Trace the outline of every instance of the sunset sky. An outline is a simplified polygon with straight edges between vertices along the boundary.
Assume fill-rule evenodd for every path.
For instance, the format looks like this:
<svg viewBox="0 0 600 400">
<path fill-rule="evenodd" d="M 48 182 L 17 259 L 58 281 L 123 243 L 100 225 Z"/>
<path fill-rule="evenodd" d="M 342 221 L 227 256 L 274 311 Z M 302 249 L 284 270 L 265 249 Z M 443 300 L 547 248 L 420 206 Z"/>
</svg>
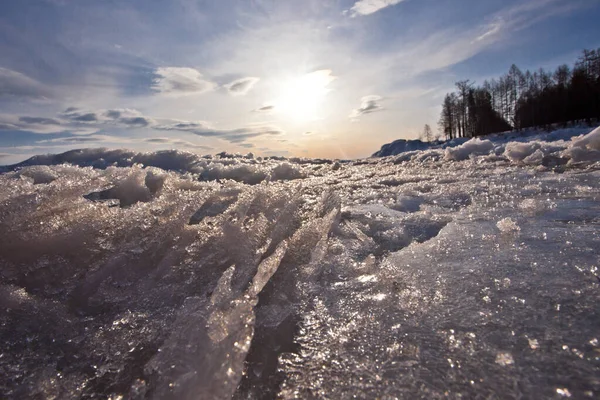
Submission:
<svg viewBox="0 0 600 400">
<path fill-rule="evenodd" d="M 453 89 L 455 80 L 470 79 L 476 82 L 505 73 L 513 62 L 523 69 L 553 68 L 563 63 L 572 63 L 584 48 L 600 48 L 600 0 L 168 0 L 4 0 L 0 2 L 0 164 L 16 162 L 35 154 L 62 152 L 69 149 L 87 147 L 127 148 L 146 151 L 176 148 L 204 154 L 223 151 L 273 155 L 342 158 L 366 157 L 391 140 L 416 138 L 426 122 L 436 129 L 443 95 Z"/>
</svg>

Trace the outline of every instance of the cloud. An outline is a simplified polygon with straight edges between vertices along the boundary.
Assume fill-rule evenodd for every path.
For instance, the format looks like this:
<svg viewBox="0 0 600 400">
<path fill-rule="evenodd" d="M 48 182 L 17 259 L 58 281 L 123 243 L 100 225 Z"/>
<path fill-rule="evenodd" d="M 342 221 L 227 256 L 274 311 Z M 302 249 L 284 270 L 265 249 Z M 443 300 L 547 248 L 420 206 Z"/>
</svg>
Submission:
<svg viewBox="0 0 600 400">
<path fill-rule="evenodd" d="M 98 142 L 102 142 L 106 141 L 104 137 L 93 135 L 91 136 L 77 136 L 64 138 L 60 138 L 45 140 L 41 140 L 35 143 L 83 143 Z"/>
<path fill-rule="evenodd" d="M 264 113 L 268 113 L 274 110 L 276 106 L 272 105 L 266 105 L 257 109 L 253 110 L 253 112 Z"/>
<path fill-rule="evenodd" d="M 97 122 L 98 120 L 98 118 L 96 114 L 94 113 L 85 113 L 87 114 L 82 114 L 75 117 L 73 117 L 73 121 L 82 122 Z"/>
<path fill-rule="evenodd" d="M 246 95 L 256 84 L 260 79 L 255 77 L 246 77 L 234 81 L 228 84 L 224 85 L 224 86 L 228 91 L 231 95 L 238 96 Z"/>
<path fill-rule="evenodd" d="M 196 144 L 191 142 L 180 139 L 175 139 L 163 137 L 157 137 L 155 138 L 150 138 L 144 139 L 144 142 L 152 144 L 164 144 L 179 148 L 189 148 L 207 150 L 211 150 L 215 148 L 209 146 Z"/>
<path fill-rule="evenodd" d="M 5 122 L 0 122 L 0 131 L 2 130 L 6 131 L 11 130 L 21 130 L 19 126 Z"/>
<path fill-rule="evenodd" d="M 36 144 L 44 144 L 54 146 L 77 144 L 95 143 L 99 144 L 114 143 L 125 144 L 146 143 L 160 145 L 167 145 L 173 148 L 180 148 L 210 150 L 214 147 L 197 144 L 177 138 L 159 137 L 139 139 L 106 135 L 91 135 L 89 136 L 77 136 L 35 141 Z"/>
<path fill-rule="evenodd" d="M 141 128 L 150 126 L 155 123 L 153 119 L 143 116 L 139 111 L 132 109 L 116 109 L 102 110 L 91 112 L 72 107 L 70 107 L 61 114 L 62 118 L 75 123 L 90 123 L 100 125 L 108 125 L 126 128 Z"/>
<path fill-rule="evenodd" d="M 162 131 L 177 131 L 190 132 L 195 133 L 195 131 L 209 131 L 210 129 L 208 123 L 201 121 L 195 122 L 191 121 L 171 120 L 166 120 L 161 124 L 154 126 L 154 129 Z"/>
<path fill-rule="evenodd" d="M 277 127 L 269 125 L 258 125 L 230 130 L 224 129 L 216 129 L 204 122 L 173 121 L 169 124 L 158 125 L 153 127 L 155 130 L 170 131 L 180 131 L 189 133 L 204 137 L 213 137 L 228 141 L 237 144 L 243 143 L 250 139 L 265 136 L 280 136 L 285 133 Z"/>
<path fill-rule="evenodd" d="M 109 146 L 113 145 L 122 146 L 130 146 L 133 144 L 140 143 L 141 139 L 133 139 L 125 137 L 97 134 L 93 134 L 88 136 L 75 136 L 63 137 L 41 140 L 37 140 L 33 143 L 35 148 L 59 148 L 87 147 L 94 146 Z"/>
<path fill-rule="evenodd" d="M 29 117 L 26 116 L 18 118 L 20 119 L 18 120 L 27 124 L 32 124 L 51 125 L 60 125 L 61 122 L 59 120 L 51 118 L 37 117 Z"/>
<path fill-rule="evenodd" d="M 495 21 L 484 27 L 484 31 L 481 35 L 476 38 L 474 42 L 478 42 L 492 37 L 500 33 L 504 25 L 505 24 L 503 19 L 498 17 Z"/>
<path fill-rule="evenodd" d="M 361 0 L 357 1 L 349 11 L 352 17 L 369 15 L 381 10 L 390 6 L 396 5 L 400 3 L 405 0 Z"/>
<path fill-rule="evenodd" d="M 64 138 L 59 140 L 55 140 L 58 142 L 73 143 L 78 143 L 95 142 L 104 141 L 104 140 L 98 137 L 94 136 L 82 136 L 80 137 L 74 137 Z"/>
<path fill-rule="evenodd" d="M 354 120 L 357 120 L 360 116 L 383 110 L 381 103 L 383 99 L 381 96 L 375 95 L 370 95 L 362 98 L 360 107 L 352 111 L 349 117 Z"/>
<path fill-rule="evenodd" d="M 68 133 L 75 135 L 93 135 L 102 130 L 115 129 L 125 130 L 146 128 L 156 131 L 163 131 L 184 132 L 203 137 L 217 138 L 236 144 L 242 144 L 253 138 L 280 136 L 284 134 L 283 130 L 275 126 L 264 124 L 260 124 L 234 129 L 218 129 L 203 121 L 187 121 L 168 119 L 157 119 L 146 116 L 136 110 L 130 109 L 119 109 L 97 110 L 93 111 L 70 107 L 55 118 L 5 115 L 0 115 L 0 130 L 22 131 L 41 134 Z M 67 141 L 74 142 L 94 141 L 91 139 L 78 139 L 74 138 Z M 182 145 L 184 142 L 176 143 L 173 138 L 170 143 Z M 159 137 L 154 143 L 165 142 Z M 95 135 L 95 141 L 102 135 Z M 65 140 L 61 138 L 54 141 Z"/>
<path fill-rule="evenodd" d="M 392 87 L 407 86 L 431 71 L 447 75 L 447 68 L 470 59 L 474 56 L 483 52 L 504 41 L 510 43 L 520 31 L 548 18 L 565 14 L 588 4 L 584 1 L 542 0 L 530 0 L 511 6 L 505 7 L 486 17 L 478 24 L 466 26 L 452 23 L 442 29 L 442 25 L 417 37 L 401 37 L 396 40 L 390 39 L 389 48 L 394 50 L 382 53 L 375 64 L 370 61 L 371 55 L 361 59 L 359 64 L 368 65 L 360 79 L 371 79 L 382 86 L 370 85 L 376 90 L 386 90 Z M 353 73 L 363 73 L 361 69 Z M 446 82 L 452 78 L 446 77 Z M 382 77 L 373 79 L 374 76 Z"/>
<path fill-rule="evenodd" d="M 169 143 L 172 141 L 168 138 L 151 138 L 143 140 L 148 143 L 156 143 L 161 144 L 165 143 Z"/>
<path fill-rule="evenodd" d="M 136 110 L 126 109 L 99 110 L 95 111 L 86 110 L 70 107 L 55 118 L 26 116 L 0 115 L 0 130 L 5 130 L 24 131 L 41 134 L 51 134 L 64 132 L 68 132 L 78 135 L 89 135 L 97 132 L 102 129 L 111 128 L 129 129 L 149 127 L 156 124 L 154 120 L 144 116 Z"/>
<path fill-rule="evenodd" d="M 152 120 L 148 118 L 144 117 L 124 117 L 119 119 L 119 123 L 123 124 L 130 127 L 146 127 L 152 124 Z"/>
<path fill-rule="evenodd" d="M 9 97 L 19 97 L 35 99 L 43 99 L 51 97 L 52 93 L 47 87 L 33 79 L 19 72 L 0 67 L 0 97 L 6 96 Z"/>
<path fill-rule="evenodd" d="M 120 110 L 109 110 L 105 112 L 105 115 L 110 118 L 115 119 L 120 118 L 122 114 Z M 77 110 L 73 108 L 69 108 L 71 109 L 67 109 L 67 113 L 70 110 Z"/>
<path fill-rule="evenodd" d="M 70 123 L 60 118 L 35 117 L 27 116 L 18 116 L 6 114 L 0 114 L 0 131 L 25 131 L 40 134 L 48 134 L 59 133 L 68 131 L 74 134 L 90 134 L 96 132 L 97 130 L 80 123 L 78 124 Z"/>
<path fill-rule="evenodd" d="M 202 74 L 197 70 L 192 68 L 172 67 L 161 67 L 154 71 L 155 77 L 153 81 L 152 89 L 161 94 L 172 96 L 181 96 L 198 94 L 214 90 L 216 88 L 216 84 L 204 78 Z"/>
</svg>

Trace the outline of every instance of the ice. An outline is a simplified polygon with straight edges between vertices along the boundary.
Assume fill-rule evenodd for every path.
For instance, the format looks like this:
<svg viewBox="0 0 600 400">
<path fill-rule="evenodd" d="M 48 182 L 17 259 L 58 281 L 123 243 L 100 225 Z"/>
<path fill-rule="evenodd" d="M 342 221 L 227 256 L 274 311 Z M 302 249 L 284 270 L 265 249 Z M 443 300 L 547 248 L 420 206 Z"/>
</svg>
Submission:
<svg viewBox="0 0 600 400">
<path fill-rule="evenodd" d="M 0 398 L 118 398 L 147 399 L 236 398 L 539 398 L 600 396 L 598 356 L 600 212 L 600 169 L 588 131 L 571 129 L 547 135 L 518 134 L 511 140 L 456 142 L 454 149 L 433 148 L 387 157 L 350 161 L 268 158 L 229 154 L 202 157 L 184 152 L 139 153 L 122 150 L 84 150 L 34 158 L 0 175 Z"/>
<path fill-rule="evenodd" d="M 497 223 L 497 225 L 498 229 L 504 233 L 517 232 L 521 230 L 517 223 L 514 220 L 510 218 L 505 218 L 501 220 Z"/>
<path fill-rule="evenodd" d="M 301 169 L 289 163 L 284 162 L 275 167 L 271 172 L 271 180 L 289 180 L 300 179 L 305 177 L 304 173 L 302 173 Z"/>
<path fill-rule="evenodd" d="M 445 160 L 454 160 L 458 161 L 465 160 L 472 156 L 483 155 L 487 154 L 495 148 L 492 142 L 488 140 L 482 140 L 478 138 L 474 138 L 470 140 L 459 146 L 454 148 L 450 148 L 450 147 L 445 150 Z"/>
<path fill-rule="evenodd" d="M 46 184 L 50 183 L 58 177 L 53 172 L 48 166 L 40 165 L 42 166 L 37 166 L 26 169 L 19 172 L 18 176 L 25 179 L 31 179 L 33 182 L 33 184 Z"/>
<path fill-rule="evenodd" d="M 432 146 L 431 144 L 422 142 L 419 140 L 409 141 L 402 139 L 400 139 L 389 144 L 382 146 L 381 150 L 374 154 L 374 156 L 383 157 L 396 155 L 401 153 L 414 151 L 417 150 L 424 150 Z"/>
<path fill-rule="evenodd" d="M 545 155 L 544 152 L 537 148 L 534 152 L 523 159 L 523 163 L 529 165 L 540 165 L 543 163 Z"/>
<path fill-rule="evenodd" d="M 414 212 L 419 211 L 422 204 L 424 200 L 421 196 L 410 196 L 399 194 L 396 200 L 396 204 L 392 206 L 392 208 L 399 211 L 408 212 Z"/>
<path fill-rule="evenodd" d="M 253 165 L 240 164 L 238 165 L 223 165 L 220 163 L 215 163 L 207 166 L 206 169 L 202 172 L 201 177 L 204 180 L 215 180 L 228 179 L 248 184 L 258 184 L 267 178 L 267 172 L 260 169 Z"/>
<path fill-rule="evenodd" d="M 586 135 L 582 137 L 578 138 L 572 140 L 572 147 L 586 148 L 590 150 L 600 150 L 600 126 L 594 130 Z"/>
<path fill-rule="evenodd" d="M 148 202 L 162 189 L 164 182 L 164 177 L 155 174 L 151 171 L 147 172 L 133 167 L 131 174 L 124 179 L 120 181 L 113 187 L 101 191 L 89 193 L 85 198 L 93 201 L 118 200 L 121 207 L 125 207 L 130 206 L 139 202 Z"/>
<path fill-rule="evenodd" d="M 491 162 L 506 159 L 514 163 L 535 166 L 555 167 L 566 164 L 570 165 L 591 163 L 600 161 L 600 135 L 597 128 L 593 129 L 583 126 L 577 126 L 570 128 L 560 128 L 550 132 L 539 130 L 530 130 L 514 133 L 505 133 L 489 135 L 484 139 L 474 138 L 460 138 L 444 142 L 437 142 L 424 143 L 418 140 L 413 141 L 401 140 L 382 146 L 381 150 L 375 153 L 373 157 L 395 156 L 394 163 L 400 163 L 411 161 L 419 161 L 438 160 L 443 155 L 446 160 L 462 161 L 477 156 L 484 156 L 485 160 Z"/>
<path fill-rule="evenodd" d="M 532 155 L 541 148 L 541 143 L 537 141 L 524 143 L 514 142 L 508 143 L 505 148 L 504 155 L 506 157 L 512 162 L 521 162 Z"/>
<path fill-rule="evenodd" d="M 569 164 L 589 163 L 594 162 L 600 161 L 600 151 L 577 146 L 573 146 L 565 150 L 562 154 L 569 159 Z"/>
<path fill-rule="evenodd" d="M 512 365 L 514 364 L 514 360 L 511 354 L 509 353 L 499 353 L 496 358 L 496 363 L 502 366 L 507 366 Z"/>
</svg>

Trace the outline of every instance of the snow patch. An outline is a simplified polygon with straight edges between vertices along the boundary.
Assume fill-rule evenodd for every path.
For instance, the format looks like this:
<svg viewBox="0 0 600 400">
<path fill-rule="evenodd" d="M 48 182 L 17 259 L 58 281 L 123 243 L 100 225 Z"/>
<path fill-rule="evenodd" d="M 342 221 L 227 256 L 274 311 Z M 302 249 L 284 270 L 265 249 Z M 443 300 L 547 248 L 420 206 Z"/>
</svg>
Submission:
<svg viewBox="0 0 600 400">
<path fill-rule="evenodd" d="M 572 147 L 586 148 L 590 150 L 595 150 L 600 151 L 600 126 L 588 134 L 581 137 L 573 140 Z"/>
<path fill-rule="evenodd" d="M 542 147 L 540 142 L 534 141 L 532 142 L 523 143 L 517 142 L 510 142 L 506 144 L 504 154 L 510 161 L 515 163 L 522 162 L 528 157 L 537 151 Z"/>
<path fill-rule="evenodd" d="M 487 155 L 494 149 L 494 145 L 491 141 L 487 140 L 482 140 L 478 138 L 474 138 L 457 147 L 453 148 L 447 148 L 445 151 L 445 159 L 447 160 L 462 161 L 474 156 Z"/>
</svg>

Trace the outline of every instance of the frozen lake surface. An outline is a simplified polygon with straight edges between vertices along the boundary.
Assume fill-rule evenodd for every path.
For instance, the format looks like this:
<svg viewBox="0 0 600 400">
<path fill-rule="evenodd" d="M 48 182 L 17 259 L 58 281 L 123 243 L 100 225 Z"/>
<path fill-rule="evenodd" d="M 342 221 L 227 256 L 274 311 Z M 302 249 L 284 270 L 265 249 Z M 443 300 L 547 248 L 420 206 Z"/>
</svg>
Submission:
<svg viewBox="0 0 600 400">
<path fill-rule="evenodd" d="M 202 158 L 186 152 L 137 153 L 122 151 L 88 150 L 34 158 L 20 168 L 0 175 L 0 398 L 224 399 L 290 398 L 475 399 L 512 398 L 596 398 L 600 397 L 600 134 L 597 130 L 582 138 L 512 142 L 472 140 L 452 149 L 426 149 L 389 157 L 347 162 L 301 159 L 263 159 L 225 154 Z"/>
</svg>

